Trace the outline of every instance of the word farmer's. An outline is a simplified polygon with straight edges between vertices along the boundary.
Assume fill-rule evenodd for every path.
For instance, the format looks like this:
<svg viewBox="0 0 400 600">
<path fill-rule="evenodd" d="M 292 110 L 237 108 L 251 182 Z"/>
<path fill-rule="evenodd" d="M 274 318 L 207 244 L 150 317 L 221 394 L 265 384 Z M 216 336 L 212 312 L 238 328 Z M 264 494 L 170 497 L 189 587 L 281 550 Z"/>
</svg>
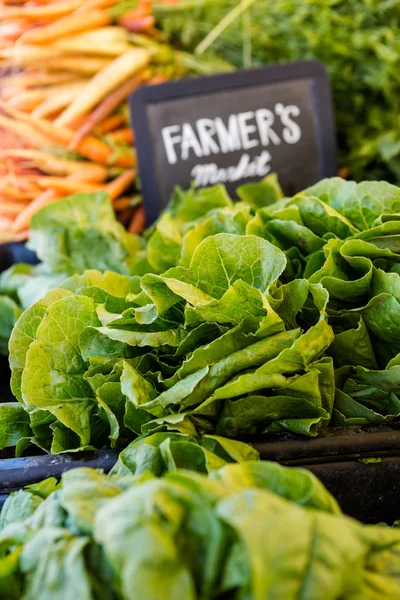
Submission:
<svg viewBox="0 0 400 600">
<path fill-rule="evenodd" d="M 196 157 L 202 159 L 209 156 L 239 152 L 244 152 L 235 165 L 222 168 L 214 163 L 202 163 L 194 166 L 190 173 L 196 187 L 232 182 L 251 177 L 263 177 L 270 172 L 272 155 L 265 149 L 259 154 L 254 154 L 254 148 L 278 146 L 282 143 L 294 145 L 301 140 L 301 129 L 295 119 L 300 115 L 299 106 L 276 103 L 273 111 L 265 108 L 230 115 L 226 121 L 219 117 L 198 119 L 194 125 L 186 123 L 164 127 L 161 133 L 167 159 L 170 165 Z"/>
</svg>

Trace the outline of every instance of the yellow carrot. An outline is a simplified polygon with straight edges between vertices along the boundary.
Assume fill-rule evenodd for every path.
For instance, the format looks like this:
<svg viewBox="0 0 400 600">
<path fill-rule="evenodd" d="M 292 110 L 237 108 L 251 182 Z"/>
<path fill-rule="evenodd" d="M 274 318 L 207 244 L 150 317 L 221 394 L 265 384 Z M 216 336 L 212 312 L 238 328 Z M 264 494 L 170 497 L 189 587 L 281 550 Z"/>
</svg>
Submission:
<svg viewBox="0 0 400 600">
<path fill-rule="evenodd" d="M 21 41 L 36 44 L 46 44 L 58 39 L 78 32 L 96 28 L 108 24 L 111 20 L 109 15 L 105 11 L 92 9 L 92 11 L 88 11 L 83 14 L 71 14 L 52 23 L 51 24 L 29 30 L 21 37 Z"/>
<path fill-rule="evenodd" d="M 9 104 L 21 110 L 31 110 L 38 106 L 41 102 L 45 100 L 47 96 L 47 93 L 45 89 L 38 89 L 36 90 L 31 90 L 21 91 L 8 99 Z"/>
<path fill-rule="evenodd" d="M 127 43 L 118 42 L 95 44 L 91 42 L 90 43 L 85 41 L 68 39 L 61 39 L 56 43 L 55 47 L 71 54 L 80 54 L 84 53 L 93 55 L 110 56 L 119 56 L 130 50 L 133 47 Z"/>
<path fill-rule="evenodd" d="M 62 87 L 62 89 L 54 90 L 50 97 L 46 97 L 32 112 L 33 117 L 43 118 L 58 112 L 66 108 L 73 100 L 77 94 L 79 94 L 86 85 L 86 81 L 81 81 L 79 82 L 71 83 Z"/>
<path fill-rule="evenodd" d="M 5 65 L 28 66 L 34 64 L 43 64 L 43 62 L 60 56 L 64 53 L 61 49 L 50 46 L 46 47 L 31 45 L 17 45 L 0 50 L 0 58 Z M 61 66 L 57 69 L 60 70 Z"/>
<path fill-rule="evenodd" d="M 11 106 L 21 110 L 33 110 L 44 102 L 46 107 L 48 103 L 52 109 L 42 114 L 38 114 L 34 116 L 44 116 L 53 112 L 59 111 L 67 106 L 72 101 L 73 97 L 81 91 L 87 83 L 87 79 L 75 79 L 67 84 L 61 84 L 57 86 L 39 88 L 20 91 L 11 97 L 8 102 Z M 55 108 L 52 108 L 54 104 Z"/>
<path fill-rule="evenodd" d="M 57 71 L 61 70 L 70 71 L 74 73 L 85 75 L 94 75 L 104 69 L 112 63 L 110 59 L 86 56 L 81 56 L 79 60 L 73 57 L 61 57 L 57 59 L 52 59 L 46 60 L 46 70 L 53 71 Z"/>
<path fill-rule="evenodd" d="M 125 43 L 129 43 L 129 33 L 124 27 L 114 26 L 106 26 L 82 32 L 81 33 L 56 40 L 53 44 L 57 47 L 64 47 L 64 42 L 75 42 L 73 43 L 83 42 L 89 44 L 102 44 Z M 80 18 L 84 18 L 82 14 Z"/>
<path fill-rule="evenodd" d="M 104 119 L 114 112 L 114 110 L 124 102 L 129 95 L 146 79 L 147 71 L 141 71 L 141 73 L 129 79 L 106 96 L 86 118 L 86 123 L 83 124 L 76 133 L 69 147 L 72 150 L 76 149 L 82 139 L 90 134 L 95 129 L 97 125 L 104 121 Z"/>
<path fill-rule="evenodd" d="M 32 88 L 57 85 L 73 81 L 76 77 L 73 73 L 67 72 L 57 72 L 53 73 L 39 72 L 25 72 L 19 75 L 14 75 L 7 79 L 16 87 L 26 89 L 30 89 Z"/>
<path fill-rule="evenodd" d="M 95 106 L 108 94 L 130 77 L 142 69 L 148 64 L 151 55 L 147 50 L 140 48 L 136 48 L 131 50 L 120 56 L 109 65 L 92 78 L 85 88 L 68 108 L 62 114 L 56 121 L 56 125 L 67 125 L 75 118 L 90 111 Z"/>
</svg>

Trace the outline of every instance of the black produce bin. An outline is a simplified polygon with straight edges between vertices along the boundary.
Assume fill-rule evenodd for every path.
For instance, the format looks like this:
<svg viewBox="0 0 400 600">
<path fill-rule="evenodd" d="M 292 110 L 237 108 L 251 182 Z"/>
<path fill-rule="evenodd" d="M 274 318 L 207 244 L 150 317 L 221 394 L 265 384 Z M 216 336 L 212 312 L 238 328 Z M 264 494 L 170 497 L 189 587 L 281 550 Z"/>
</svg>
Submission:
<svg viewBox="0 0 400 600">
<path fill-rule="evenodd" d="M 372 524 L 383 522 L 391 524 L 400 517 L 400 422 L 389 425 L 364 429 L 358 427 L 331 429 L 323 436 L 311 439 L 284 434 L 273 441 L 259 442 L 253 443 L 263 460 L 272 460 L 285 465 L 306 468 L 315 474 L 335 497 L 346 514 L 366 523 Z"/>
<path fill-rule="evenodd" d="M 36 254 L 26 248 L 25 244 L 16 242 L 12 243 L 0 244 L 0 273 L 4 271 L 16 263 L 22 262 L 30 264 L 37 264 L 38 260 Z M 8 358 L 0 355 L 0 402 L 14 401 L 14 398 L 10 389 L 10 372 L 8 362 Z"/>
<path fill-rule="evenodd" d="M 363 430 L 359 428 L 333 429 L 325 436 L 313 439 L 285 434 L 276 436 L 265 441 L 253 440 L 253 445 L 260 453 L 262 459 L 276 461 L 285 465 L 305 468 L 317 475 L 339 502 L 344 512 L 366 523 L 386 522 L 390 524 L 400 517 L 400 428 L 395 425 L 378 427 Z M 0 506 L 10 493 L 27 485 L 52 476 L 59 478 L 65 470 L 78 467 L 102 468 L 107 473 L 117 460 L 118 452 L 110 450 L 103 451 L 27 457 L 23 458 L 0 460 Z M 382 460 L 365 464 L 360 461 L 372 458 Z"/>
<path fill-rule="evenodd" d="M 18 242 L 12 242 L 10 243 L 0 244 L 0 273 L 4 271 L 13 265 L 21 262 L 29 264 L 36 264 L 39 262 L 35 253 L 27 248 L 24 243 Z"/>
</svg>

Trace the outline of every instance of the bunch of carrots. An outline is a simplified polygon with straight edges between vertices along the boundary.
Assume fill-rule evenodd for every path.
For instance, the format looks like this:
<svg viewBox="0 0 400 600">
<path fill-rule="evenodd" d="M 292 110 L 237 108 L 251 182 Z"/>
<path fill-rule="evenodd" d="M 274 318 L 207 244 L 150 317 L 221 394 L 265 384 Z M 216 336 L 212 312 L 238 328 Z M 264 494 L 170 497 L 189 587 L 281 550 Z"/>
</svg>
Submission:
<svg viewBox="0 0 400 600">
<path fill-rule="evenodd" d="M 120 221 L 132 232 L 140 231 L 144 225 L 144 217 L 136 185 L 136 162 L 134 150 L 134 136 L 129 124 L 126 100 L 135 89 L 144 84 L 155 84 L 180 75 L 182 67 L 178 55 L 164 40 L 155 26 L 151 0 L 5 0 L 0 6 L 0 241 L 23 240 L 29 236 L 30 219 L 39 209 L 61 197 L 79 192 L 106 191 L 110 196 Z"/>
</svg>

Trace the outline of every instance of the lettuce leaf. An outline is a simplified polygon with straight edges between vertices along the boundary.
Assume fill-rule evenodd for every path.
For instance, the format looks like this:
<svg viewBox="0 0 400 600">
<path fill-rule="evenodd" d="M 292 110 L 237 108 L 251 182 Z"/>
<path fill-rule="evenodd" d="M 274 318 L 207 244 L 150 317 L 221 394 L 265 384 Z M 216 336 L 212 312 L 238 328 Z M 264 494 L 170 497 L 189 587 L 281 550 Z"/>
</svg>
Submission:
<svg viewBox="0 0 400 600">
<path fill-rule="evenodd" d="M 399 530 L 380 526 L 366 526 L 343 515 L 334 498 L 311 473 L 268 462 L 257 462 L 250 446 L 213 436 L 194 438 L 173 434 L 157 434 L 133 443 L 121 455 L 110 476 L 89 468 L 72 469 L 63 474 L 60 485 L 48 480 L 18 492 L 6 502 L 0 517 L 0 590 L 7 590 L 8 598 L 51 598 L 116 599 L 215 599 L 231 597 L 257 600 L 275 596 L 294 600 L 302 596 L 316 600 L 320 598 L 396 598 L 400 591 L 400 580 L 397 566 L 400 541 Z M 184 460 L 185 470 L 178 468 Z"/>
</svg>

